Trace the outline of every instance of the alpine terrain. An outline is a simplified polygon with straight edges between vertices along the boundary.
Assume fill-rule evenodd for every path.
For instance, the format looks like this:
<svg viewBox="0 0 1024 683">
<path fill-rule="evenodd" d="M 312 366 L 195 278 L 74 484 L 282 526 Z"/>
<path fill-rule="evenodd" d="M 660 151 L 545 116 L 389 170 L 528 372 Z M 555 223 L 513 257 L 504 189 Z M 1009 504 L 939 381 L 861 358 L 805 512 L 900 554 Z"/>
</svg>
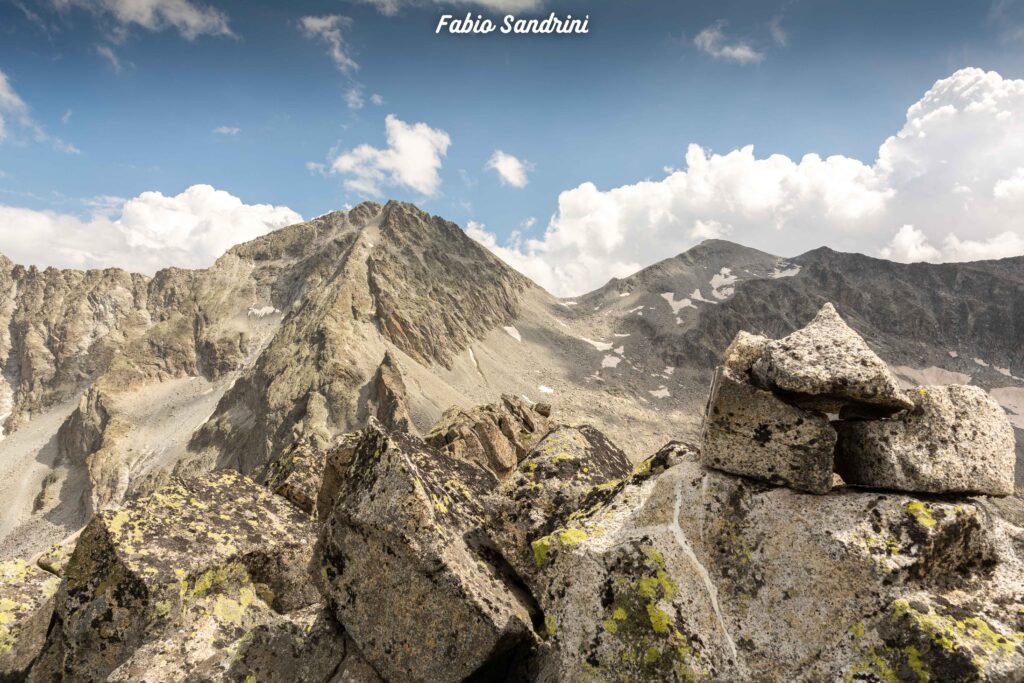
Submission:
<svg viewBox="0 0 1024 683">
<path fill-rule="evenodd" d="M 0 681 L 345 681 L 1024 681 L 1024 346 L 1024 257 L 972 263 L 906 265 L 822 248 L 786 259 L 715 239 L 574 299 L 557 299 L 495 257 L 453 224 L 407 204 L 391 201 L 328 214 L 233 247 L 207 270 L 165 269 L 152 277 L 120 271 L 43 270 L 0 262 Z"/>
</svg>

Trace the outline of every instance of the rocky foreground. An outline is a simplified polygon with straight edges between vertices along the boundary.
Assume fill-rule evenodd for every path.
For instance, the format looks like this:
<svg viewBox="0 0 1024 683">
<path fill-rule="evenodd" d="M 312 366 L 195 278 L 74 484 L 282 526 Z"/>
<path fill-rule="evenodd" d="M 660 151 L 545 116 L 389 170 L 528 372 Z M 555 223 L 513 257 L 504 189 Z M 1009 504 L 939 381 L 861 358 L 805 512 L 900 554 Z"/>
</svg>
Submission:
<svg viewBox="0 0 1024 683">
<path fill-rule="evenodd" d="M 175 479 L 151 495 L 98 513 L 81 534 L 32 561 L 0 564 L 0 679 L 39 681 L 696 681 L 1024 681 L 1024 530 L 992 511 L 991 498 L 1014 490 L 1014 434 L 999 406 L 977 387 L 920 387 L 904 392 L 882 362 L 828 305 L 807 327 L 777 341 L 741 333 L 726 353 L 712 388 L 699 445 L 672 442 L 636 467 L 595 427 L 560 424 L 550 406 L 506 396 L 498 403 L 466 411 L 452 409 L 426 434 L 418 435 L 383 363 L 369 426 L 326 443 L 301 439 L 250 479 L 230 469 Z"/>
</svg>

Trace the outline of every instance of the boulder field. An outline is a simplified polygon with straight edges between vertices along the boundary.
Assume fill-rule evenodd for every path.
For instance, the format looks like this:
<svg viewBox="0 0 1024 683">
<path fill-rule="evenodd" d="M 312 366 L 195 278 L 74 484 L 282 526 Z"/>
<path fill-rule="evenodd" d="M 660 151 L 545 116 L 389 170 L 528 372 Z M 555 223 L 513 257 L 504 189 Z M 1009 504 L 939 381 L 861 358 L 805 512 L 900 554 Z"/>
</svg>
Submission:
<svg viewBox="0 0 1024 683">
<path fill-rule="evenodd" d="M 376 400 L 389 408 L 362 430 L 329 441 L 299 440 L 252 478 L 227 470 L 171 480 L 153 494 L 97 514 L 80 535 L 34 561 L 0 564 L 0 681 L 298 681 L 348 683 L 387 681 L 1024 681 L 1024 530 L 996 511 L 993 497 L 1013 492 L 1013 435 L 1003 413 L 981 389 L 965 386 L 900 388 L 890 370 L 828 305 L 807 327 L 777 341 L 742 332 L 728 349 L 711 387 L 700 443 L 670 443 L 636 466 L 594 426 L 562 424 L 553 408 L 506 395 L 493 405 L 451 411 L 423 437 L 402 429 L 401 395 L 383 372 Z"/>
</svg>

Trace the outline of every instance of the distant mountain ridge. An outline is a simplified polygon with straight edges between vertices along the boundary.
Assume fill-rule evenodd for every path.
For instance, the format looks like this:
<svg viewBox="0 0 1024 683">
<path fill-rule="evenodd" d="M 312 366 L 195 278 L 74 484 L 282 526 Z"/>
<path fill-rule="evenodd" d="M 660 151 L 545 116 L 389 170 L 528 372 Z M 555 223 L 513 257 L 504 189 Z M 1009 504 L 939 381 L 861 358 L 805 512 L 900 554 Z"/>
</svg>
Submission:
<svg viewBox="0 0 1024 683">
<path fill-rule="evenodd" d="M 0 551 L 21 553 L 76 530 L 92 512 L 152 490 L 172 473 L 231 468 L 253 474 L 300 439 L 324 442 L 365 424 L 386 403 L 424 431 L 453 404 L 467 408 L 509 394 L 552 404 L 562 420 L 595 423 L 637 461 L 673 438 L 693 439 L 713 365 L 740 328 L 780 337 L 804 325 L 827 300 L 907 382 L 971 381 L 993 391 L 1019 428 L 1024 427 L 1024 276 L 1024 258 L 964 264 L 900 264 L 821 248 L 787 259 L 715 239 L 577 298 L 558 300 L 469 238 L 458 226 L 404 203 L 366 204 L 287 227 L 233 248 L 207 270 L 166 269 L 151 278 L 114 269 L 87 272 L 26 268 L 0 261 L 0 412 L 9 435 L 0 444 L 0 491 L 13 502 L 0 523 Z"/>
</svg>

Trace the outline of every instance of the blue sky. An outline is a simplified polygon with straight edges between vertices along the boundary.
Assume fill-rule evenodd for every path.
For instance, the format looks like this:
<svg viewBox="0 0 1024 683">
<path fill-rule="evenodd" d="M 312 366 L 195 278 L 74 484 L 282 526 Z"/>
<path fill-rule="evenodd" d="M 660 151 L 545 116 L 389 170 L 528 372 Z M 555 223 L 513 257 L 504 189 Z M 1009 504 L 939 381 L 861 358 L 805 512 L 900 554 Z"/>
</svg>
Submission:
<svg viewBox="0 0 1024 683">
<path fill-rule="evenodd" d="M 667 168 L 686 168 L 687 145 L 698 144 L 710 156 L 753 145 L 757 160 L 779 153 L 795 161 L 807 154 L 838 155 L 873 165 L 886 138 L 902 130 L 910 107 L 937 82 L 968 66 L 996 72 L 1007 82 L 1024 77 L 1024 3 L 1009 2 L 666 1 L 534 3 L 530 0 L 488 0 L 485 5 L 398 1 L 396 14 L 387 15 L 376 2 L 185 2 L 214 23 L 197 34 L 179 17 L 130 22 L 133 0 L 40 0 L 36 3 L 0 1 L 0 68 L 31 121 L 19 126 L 8 111 L 7 137 L 0 144 L 0 206 L 75 215 L 86 221 L 97 209 L 97 197 L 131 198 L 152 190 L 171 197 L 196 184 L 207 184 L 249 203 L 287 207 L 307 218 L 366 199 L 400 198 L 484 232 L 501 247 L 515 230 L 541 241 L 552 217 L 561 213 L 558 195 L 590 181 L 601 191 L 665 177 Z M 448 134 L 434 187 L 381 180 L 376 198 L 346 173 L 313 171 L 363 144 L 385 149 L 385 116 Z M 518 3 L 536 6 L 520 15 L 590 14 L 590 34 L 582 36 L 459 36 L 433 34 L 441 13 L 503 15 L 502 7 Z M 341 50 L 358 68 L 339 68 L 323 35 L 303 29 L 303 17 L 340 17 Z M 527 163 L 525 188 L 509 185 L 486 163 L 498 149 Z M 629 268 L 653 259 L 650 250 L 619 265 Z M 541 259 L 536 250 L 517 242 L 517 254 Z M 362 108 L 348 107 L 353 89 L 361 92 Z M 781 239 L 779 254 L 804 244 Z M 6 225 L 0 225 L 0 252 L 18 251 L 2 241 Z M 1011 178 L 1017 159 L 1011 159 L 1004 175 Z M 683 248 L 690 237 L 664 246 Z"/>
</svg>

